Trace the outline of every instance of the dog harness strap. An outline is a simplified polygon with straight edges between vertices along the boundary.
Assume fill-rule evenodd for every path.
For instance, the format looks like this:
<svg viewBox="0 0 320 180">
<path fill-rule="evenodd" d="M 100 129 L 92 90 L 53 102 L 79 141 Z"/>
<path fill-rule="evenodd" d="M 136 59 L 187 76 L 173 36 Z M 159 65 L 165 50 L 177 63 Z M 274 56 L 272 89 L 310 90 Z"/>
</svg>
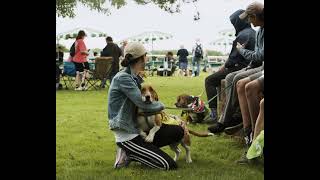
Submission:
<svg viewBox="0 0 320 180">
<path fill-rule="evenodd" d="M 204 102 L 198 98 L 193 102 L 193 104 L 191 106 L 195 113 L 201 113 L 205 111 L 205 107 L 204 109 L 205 105 Z"/>
</svg>

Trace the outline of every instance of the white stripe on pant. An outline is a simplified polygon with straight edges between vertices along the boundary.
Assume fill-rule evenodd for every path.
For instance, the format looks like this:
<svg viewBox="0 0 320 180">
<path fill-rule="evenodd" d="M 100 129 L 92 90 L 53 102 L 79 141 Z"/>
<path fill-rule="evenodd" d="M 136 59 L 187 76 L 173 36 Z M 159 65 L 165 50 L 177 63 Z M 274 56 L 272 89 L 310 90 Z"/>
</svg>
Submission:
<svg viewBox="0 0 320 180">
<path fill-rule="evenodd" d="M 127 141 L 125 142 L 121 142 L 121 145 L 128 149 L 140 157 L 134 160 L 136 160 L 140 162 L 149 166 L 154 166 L 157 168 L 168 170 L 169 170 L 169 165 L 167 161 L 164 158 L 157 154 L 143 147 L 133 143 L 134 142 Z M 149 164 L 146 164 L 146 160 L 148 162 L 149 160 Z M 130 155 L 129 155 L 130 157 L 132 156 Z M 151 164 L 153 165 L 148 165 Z"/>
<path fill-rule="evenodd" d="M 128 143 L 132 144 L 132 145 L 137 147 L 138 149 L 142 149 L 142 151 L 145 151 L 150 153 L 154 155 L 159 158 L 160 158 L 160 162 L 164 165 L 164 168 L 166 165 L 167 169 L 169 169 L 169 165 L 167 161 L 161 156 L 152 151 L 150 151 L 150 150 L 143 147 L 139 146 L 138 145 L 133 143 L 134 142 L 128 141 Z M 164 161 L 165 164 L 163 164 Z"/>
<path fill-rule="evenodd" d="M 153 164 L 144 159 L 134 155 L 129 155 L 129 158 L 135 160 L 144 164 L 152 168 L 155 168 L 164 169 L 164 168 Z"/>
</svg>

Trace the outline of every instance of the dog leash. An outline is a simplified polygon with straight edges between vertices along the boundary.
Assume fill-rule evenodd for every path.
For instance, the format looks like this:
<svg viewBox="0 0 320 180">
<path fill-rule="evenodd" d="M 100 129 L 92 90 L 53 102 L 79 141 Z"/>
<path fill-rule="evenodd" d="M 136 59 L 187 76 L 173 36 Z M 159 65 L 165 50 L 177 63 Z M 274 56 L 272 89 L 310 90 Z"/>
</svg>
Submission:
<svg viewBox="0 0 320 180">
<path fill-rule="evenodd" d="M 226 87 L 218 93 L 213 97 L 206 102 L 204 102 L 205 105 L 209 105 L 210 102 L 217 97 L 223 92 L 231 87 L 233 84 L 231 83 L 230 85 Z M 171 107 L 165 107 L 165 109 L 169 109 L 182 110 L 191 111 L 194 109 L 190 108 L 185 108 Z M 199 97 L 203 94 L 204 90 L 203 91 L 200 95 Z"/>
<path fill-rule="evenodd" d="M 190 108 L 185 108 L 171 107 L 165 107 L 165 109 L 172 109 L 183 110 L 190 111 L 194 109 Z"/>
<path fill-rule="evenodd" d="M 231 83 L 230 85 L 226 87 L 218 93 L 216 94 L 218 95 L 216 95 L 210 99 L 206 102 L 204 103 L 207 105 L 209 105 L 210 102 L 217 97 L 223 92 L 231 87 L 233 84 Z"/>
<path fill-rule="evenodd" d="M 224 91 L 232 86 L 232 84 L 229 85 L 229 86 L 224 89 L 220 91 L 221 92 L 210 99 L 209 98 L 208 102 L 204 103 L 207 104 L 208 104 L 219 95 Z M 201 97 L 203 94 L 205 90 L 204 88 L 202 91 L 197 97 Z"/>
</svg>

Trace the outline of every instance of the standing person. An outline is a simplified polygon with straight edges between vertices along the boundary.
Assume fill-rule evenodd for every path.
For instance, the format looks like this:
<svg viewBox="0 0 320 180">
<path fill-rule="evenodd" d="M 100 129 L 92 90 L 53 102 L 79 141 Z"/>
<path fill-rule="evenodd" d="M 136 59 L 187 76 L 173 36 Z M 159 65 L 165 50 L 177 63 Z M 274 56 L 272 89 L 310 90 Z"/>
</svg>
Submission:
<svg viewBox="0 0 320 180">
<path fill-rule="evenodd" d="M 121 63 L 124 58 L 124 50 L 128 43 L 127 39 L 126 41 L 125 39 L 122 43 L 122 46 L 120 47 L 121 51 L 121 55 L 122 54 L 120 58 L 120 66 L 119 64 L 120 68 L 119 70 L 122 70 L 123 68 L 121 65 Z"/>
<path fill-rule="evenodd" d="M 189 56 L 189 51 L 188 53 L 187 48 L 186 50 L 182 44 L 180 47 L 180 48 L 177 53 L 177 56 L 179 56 L 179 67 L 183 72 L 186 77 L 188 73 L 187 71 L 188 63 L 187 56 Z"/>
<path fill-rule="evenodd" d="M 200 74 L 200 61 L 202 61 L 203 57 L 203 48 L 199 38 L 197 40 L 196 38 L 196 43 L 194 47 L 193 48 L 192 52 L 193 56 L 192 62 L 193 68 L 193 75 L 191 76 L 199 76 Z"/>
<path fill-rule="evenodd" d="M 159 101 L 155 101 L 149 104 L 143 103 L 140 89 L 143 80 L 139 77 L 138 73 L 144 70 L 147 59 L 145 49 L 141 43 L 133 42 L 134 43 L 129 43 L 125 49 L 125 58 L 120 64 L 125 67 L 125 69 L 116 74 L 111 83 L 108 94 L 108 112 L 109 126 L 114 134 L 116 143 L 119 148 L 116 159 L 115 168 L 127 166 L 131 159 L 132 160 L 137 161 L 152 168 L 166 170 L 177 169 L 177 164 L 170 156 L 159 148 L 179 141 L 180 141 L 184 135 L 184 131 L 182 127 L 177 125 L 168 125 L 162 126 L 156 134 L 152 143 L 145 142 L 139 133 L 136 120 L 137 116 L 137 107 L 148 113 L 158 112 L 164 109 L 164 105 Z"/>
<path fill-rule="evenodd" d="M 111 71 L 109 79 L 110 79 L 110 83 L 115 75 L 119 72 L 119 58 L 122 54 L 122 52 L 118 45 L 113 43 L 113 41 L 112 37 L 108 36 L 106 39 L 107 44 L 106 46 L 101 53 L 101 57 L 112 57 L 112 64 Z M 104 88 L 105 88 L 105 86 L 107 79 L 104 79 L 102 82 L 101 87 Z"/>
<path fill-rule="evenodd" d="M 231 14 L 229 19 L 235 29 L 235 34 L 236 38 L 233 42 L 232 48 L 227 60 L 217 72 L 210 75 L 205 79 L 205 87 L 208 100 L 212 98 L 217 95 L 217 89 L 221 84 L 221 80 L 225 78 L 229 73 L 240 70 L 246 67 L 250 62 L 250 60 L 245 59 L 239 52 L 236 47 L 237 46 L 237 42 L 241 42 L 241 44 L 246 43 L 245 48 L 250 50 L 254 50 L 255 40 L 255 31 L 251 27 L 250 23 L 246 21 L 239 18 L 239 15 L 245 11 L 241 9 Z M 216 120 L 217 116 L 217 99 L 215 98 L 209 103 L 209 107 L 211 110 L 211 117 Z"/>
<path fill-rule="evenodd" d="M 209 60 L 208 57 L 208 50 L 205 50 L 204 53 L 204 65 L 203 72 L 207 72 L 208 60 Z"/>
<path fill-rule="evenodd" d="M 86 36 L 85 32 L 82 30 L 80 30 L 76 38 L 75 47 L 75 54 L 72 60 L 75 65 L 76 71 L 76 76 L 75 83 L 76 81 L 76 86 L 75 90 L 86 90 L 85 83 L 86 77 L 88 77 L 89 73 L 88 74 L 89 67 L 88 60 L 87 62 L 87 57 L 89 54 L 89 53 L 84 42 L 84 39 Z"/>
<path fill-rule="evenodd" d="M 121 47 L 120 47 L 122 55 L 121 55 L 124 59 L 124 50 L 128 43 L 128 41 L 126 40 L 124 40 Z"/>
</svg>

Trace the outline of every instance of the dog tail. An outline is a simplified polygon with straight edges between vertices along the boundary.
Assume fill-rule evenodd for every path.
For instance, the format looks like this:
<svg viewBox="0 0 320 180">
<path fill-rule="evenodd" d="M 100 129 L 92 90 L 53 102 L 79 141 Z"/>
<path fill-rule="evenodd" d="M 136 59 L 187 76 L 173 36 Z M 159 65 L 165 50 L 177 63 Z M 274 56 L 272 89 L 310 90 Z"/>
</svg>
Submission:
<svg viewBox="0 0 320 180">
<path fill-rule="evenodd" d="M 196 132 L 189 129 L 189 131 L 188 129 L 189 133 L 195 136 L 202 137 L 207 137 L 212 136 L 215 134 L 207 132 L 203 132 L 199 133 L 201 132 Z"/>
</svg>

